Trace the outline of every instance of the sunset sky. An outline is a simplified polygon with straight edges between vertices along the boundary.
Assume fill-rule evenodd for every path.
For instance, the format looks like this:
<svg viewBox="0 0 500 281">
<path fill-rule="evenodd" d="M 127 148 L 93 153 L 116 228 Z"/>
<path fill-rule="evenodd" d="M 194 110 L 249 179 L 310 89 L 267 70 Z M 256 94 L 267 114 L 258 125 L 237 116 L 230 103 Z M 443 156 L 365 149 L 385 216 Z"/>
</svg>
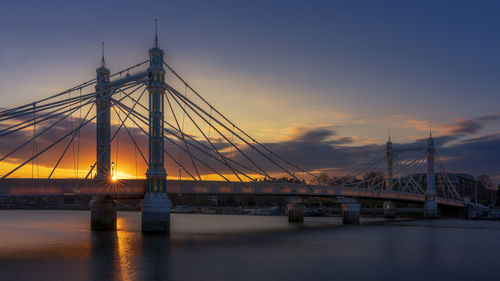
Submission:
<svg viewBox="0 0 500 281">
<path fill-rule="evenodd" d="M 254 137 L 308 170 L 333 172 L 352 165 L 356 160 L 383 149 L 390 128 L 392 142 L 404 144 L 419 143 L 428 136 L 430 123 L 438 146 L 438 150 L 447 171 L 489 175 L 500 183 L 500 5 L 497 1 L 172 1 L 101 1 L 72 2 L 68 1 L 6 1 L 0 13 L 0 107 L 7 108 L 27 103 L 69 88 L 94 77 L 100 60 L 101 41 L 105 41 L 105 55 L 108 68 L 114 72 L 146 59 L 154 37 L 154 19 L 158 18 L 159 43 L 166 53 L 166 61 L 209 101 Z M 123 176 L 135 176 L 134 157 L 125 155 Z M 88 168 L 94 155 L 92 135 L 88 140 L 86 160 L 80 164 Z M 2 174 L 13 163 L 0 163 Z M 7 140 L 0 139 L 0 146 L 7 147 Z M 72 169 L 68 159 L 62 168 Z M 1 148 L 0 155 L 7 153 Z"/>
</svg>

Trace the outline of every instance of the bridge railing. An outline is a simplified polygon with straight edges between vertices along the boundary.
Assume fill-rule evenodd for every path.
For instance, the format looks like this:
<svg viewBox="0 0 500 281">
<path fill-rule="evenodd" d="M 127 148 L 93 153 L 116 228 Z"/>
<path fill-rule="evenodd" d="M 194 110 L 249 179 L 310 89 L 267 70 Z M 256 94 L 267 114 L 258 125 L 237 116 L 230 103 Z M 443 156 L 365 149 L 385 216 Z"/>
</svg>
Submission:
<svg viewBox="0 0 500 281">
<path fill-rule="evenodd" d="M 260 182 L 233 182 L 209 181 L 167 180 L 167 193 L 171 194 L 202 195 L 268 195 L 291 196 L 343 197 L 366 198 L 388 200 L 420 202 L 425 202 L 425 195 L 406 192 L 375 189 L 342 187 L 338 186 L 311 185 L 292 183 Z M 98 180 L 70 179 L 41 179 L 37 180 L 27 179 L 6 179 L 0 183 L 0 196 L 32 196 L 55 195 L 108 195 L 120 198 L 124 197 L 131 198 L 142 198 L 145 192 L 146 181 L 141 179 L 125 179 L 113 182 Z M 463 206 L 463 201 L 437 197 L 438 204 L 457 206 Z"/>
</svg>

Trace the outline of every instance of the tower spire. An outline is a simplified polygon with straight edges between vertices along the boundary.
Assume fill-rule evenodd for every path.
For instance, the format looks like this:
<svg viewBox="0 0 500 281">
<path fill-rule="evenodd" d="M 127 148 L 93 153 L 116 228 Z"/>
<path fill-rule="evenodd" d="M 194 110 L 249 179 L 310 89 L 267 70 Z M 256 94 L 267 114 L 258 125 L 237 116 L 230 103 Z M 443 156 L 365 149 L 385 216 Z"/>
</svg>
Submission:
<svg viewBox="0 0 500 281">
<path fill-rule="evenodd" d="M 155 17 L 155 36 L 154 47 L 156 48 L 158 47 L 158 43 L 157 28 L 157 20 Z"/>
<path fill-rule="evenodd" d="M 104 56 L 104 42 L 102 42 L 101 45 L 102 45 L 101 47 L 102 51 L 101 49 L 102 53 L 101 62 L 101 67 L 105 68 L 106 66 Z"/>
<path fill-rule="evenodd" d="M 432 138 L 432 126 L 430 121 L 429 124 L 429 137 Z"/>
<path fill-rule="evenodd" d="M 388 130 L 388 142 L 390 142 L 391 141 L 390 128 Z"/>
</svg>

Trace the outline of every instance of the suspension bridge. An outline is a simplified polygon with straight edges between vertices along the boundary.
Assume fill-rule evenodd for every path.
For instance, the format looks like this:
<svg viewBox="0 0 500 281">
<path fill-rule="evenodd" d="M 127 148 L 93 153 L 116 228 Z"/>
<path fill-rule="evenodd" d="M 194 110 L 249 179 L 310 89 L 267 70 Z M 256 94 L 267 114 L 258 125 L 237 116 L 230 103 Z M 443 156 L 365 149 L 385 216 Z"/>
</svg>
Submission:
<svg viewBox="0 0 500 281">
<path fill-rule="evenodd" d="M 106 66 L 103 47 L 101 63 L 95 78 L 54 95 L 19 106 L 0 109 L 0 196 L 85 195 L 94 196 L 90 204 L 92 229 L 116 229 L 116 208 L 114 199 L 127 198 L 141 198 L 142 232 L 169 232 L 171 202 L 168 197 L 176 194 L 237 195 L 278 195 L 290 198 L 287 206 L 289 221 L 298 222 L 303 220 L 302 197 L 337 197 L 342 209 L 345 222 L 358 222 L 360 205 L 357 199 L 366 198 L 385 200 L 384 209 L 388 215 L 395 212 L 395 201 L 423 203 L 426 217 L 438 216 L 438 205 L 457 207 L 464 207 L 463 202 L 447 175 L 435 148 L 432 135 L 423 146 L 394 148 L 390 138 L 380 154 L 344 176 L 325 182 L 317 181 L 318 175 L 302 168 L 288 160 L 248 134 L 203 97 L 164 60 L 164 51 L 159 47 L 157 34 L 148 59 L 112 74 Z M 120 178 L 118 164 L 124 162 L 135 163 L 136 178 Z M 145 172 L 141 168 L 146 168 L 145 178 L 137 176 Z M 92 142 L 88 136 L 96 137 Z"/>
</svg>

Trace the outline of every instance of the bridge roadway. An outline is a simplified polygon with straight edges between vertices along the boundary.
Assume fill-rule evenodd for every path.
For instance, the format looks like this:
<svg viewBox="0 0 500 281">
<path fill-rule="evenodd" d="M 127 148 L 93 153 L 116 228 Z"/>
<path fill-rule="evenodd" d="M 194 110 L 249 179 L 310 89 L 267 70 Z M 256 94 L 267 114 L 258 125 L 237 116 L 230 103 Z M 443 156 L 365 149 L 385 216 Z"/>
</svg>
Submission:
<svg viewBox="0 0 500 281">
<path fill-rule="evenodd" d="M 391 191 L 362 188 L 338 187 L 289 183 L 255 182 L 235 182 L 213 181 L 167 180 L 168 195 L 264 195 L 336 197 L 348 197 L 374 199 L 413 202 L 425 202 L 424 194 L 419 194 L 395 191 Z M 143 198 L 147 180 L 123 179 L 113 182 L 94 180 L 72 179 L 29 179 L 11 178 L 0 181 L 0 196 L 40 196 L 45 195 L 49 196 L 70 195 L 109 195 L 115 198 Z M 464 201 L 454 200 L 437 197 L 436 202 L 441 205 L 464 207 Z"/>
</svg>

